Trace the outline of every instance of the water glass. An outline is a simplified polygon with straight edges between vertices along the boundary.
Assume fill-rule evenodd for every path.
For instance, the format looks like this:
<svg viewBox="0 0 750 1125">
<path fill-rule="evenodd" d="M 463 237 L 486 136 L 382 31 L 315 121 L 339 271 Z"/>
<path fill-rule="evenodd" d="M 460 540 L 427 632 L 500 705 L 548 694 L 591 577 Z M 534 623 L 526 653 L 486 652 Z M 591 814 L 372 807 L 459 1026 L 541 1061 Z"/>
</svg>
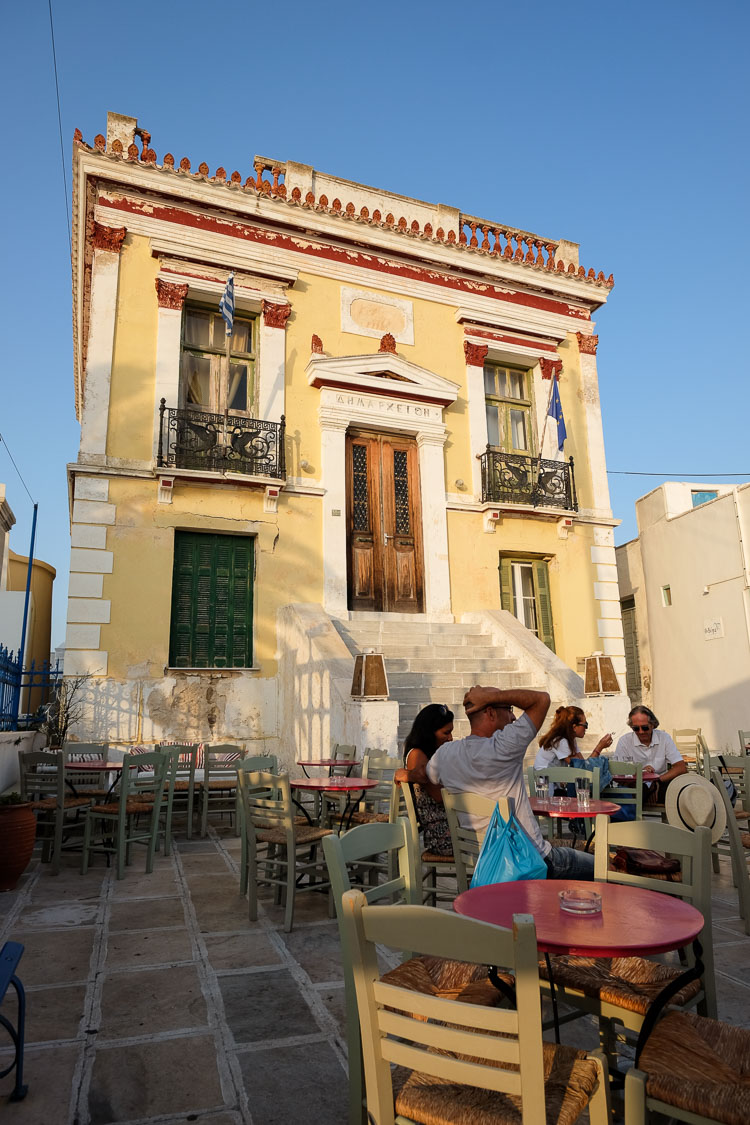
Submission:
<svg viewBox="0 0 750 1125">
<path fill-rule="evenodd" d="M 591 782 L 591 778 L 576 778 L 576 794 L 579 807 L 587 810 L 590 806 Z"/>
<path fill-rule="evenodd" d="M 549 787 L 548 778 L 545 776 L 535 775 L 535 794 L 537 799 L 542 800 L 546 800 L 549 792 Z"/>
</svg>

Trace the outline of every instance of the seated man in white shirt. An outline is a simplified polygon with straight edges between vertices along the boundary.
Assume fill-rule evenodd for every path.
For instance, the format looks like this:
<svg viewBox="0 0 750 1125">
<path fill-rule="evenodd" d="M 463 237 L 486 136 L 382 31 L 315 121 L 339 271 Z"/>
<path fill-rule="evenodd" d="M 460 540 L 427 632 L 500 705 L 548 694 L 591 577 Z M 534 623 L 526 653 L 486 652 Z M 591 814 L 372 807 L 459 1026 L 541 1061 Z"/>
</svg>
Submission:
<svg viewBox="0 0 750 1125">
<path fill-rule="evenodd" d="M 644 774 L 648 766 L 652 773 L 647 782 L 651 791 L 649 795 L 649 800 L 663 803 L 666 789 L 672 779 L 687 772 L 687 766 L 670 735 L 666 732 L 658 729 L 659 722 L 652 710 L 642 704 L 631 708 L 627 721 L 632 730 L 618 740 L 613 759 L 620 761 L 640 762 L 644 764 Z M 658 782 L 658 788 L 653 788 L 653 782 Z"/>
<path fill-rule="evenodd" d="M 593 879 L 594 855 L 566 847 L 554 848 L 544 839 L 530 806 L 525 783 L 523 763 L 526 750 L 545 720 L 550 701 L 548 693 L 524 689 L 503 689 L 475 686 L 464 696 L 464 706 L 472 729 L 469 737 L 441 745 L 425 766 L 417 770 L 399 770 L 395 780 L 421 784 L 430 781 L 445 788 L 476 793 L 496 799 L 501 796 L 513 798 L 516 818 L 544 860 L 551 878 Z M 486 828 L 486 818 L 472 818 L 474 828 Z M 516 721 L 513 706 L 521 707 L 525 713 Z"/>
</svg>

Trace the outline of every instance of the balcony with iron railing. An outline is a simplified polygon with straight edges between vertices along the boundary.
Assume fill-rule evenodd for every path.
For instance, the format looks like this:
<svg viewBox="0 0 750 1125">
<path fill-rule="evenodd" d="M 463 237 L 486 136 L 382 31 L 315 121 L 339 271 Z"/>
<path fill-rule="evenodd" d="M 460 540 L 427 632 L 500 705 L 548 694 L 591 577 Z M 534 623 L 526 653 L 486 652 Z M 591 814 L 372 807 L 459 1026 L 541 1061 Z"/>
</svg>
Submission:
<svg viewBox="0 0 750 1125">
<path fill-rule="evenodd" d="M 568 511 L 576 511 L 578 507 L 576 495 L 573 456 L 568 462 L 549 460 L 522 454 L 512 454 L 499 451 L 488 446 L 486 451 L 481 457 L 482 501 L 497 504 L 508 503 L 531 506 L 538 508 L 556 508 Z"/>
<path fill-rule="evenodd" d="M 235 473 L 284 481 L 286 476 L 285 457 L 285 417 L 276 422 L 239 415 L 210 413 L 197 409 L 168 408 L 162 397 L 159 410 L 160 418 L 157 465 L 161 469 L 183 469 L 216 473 Z"/>
</svg>

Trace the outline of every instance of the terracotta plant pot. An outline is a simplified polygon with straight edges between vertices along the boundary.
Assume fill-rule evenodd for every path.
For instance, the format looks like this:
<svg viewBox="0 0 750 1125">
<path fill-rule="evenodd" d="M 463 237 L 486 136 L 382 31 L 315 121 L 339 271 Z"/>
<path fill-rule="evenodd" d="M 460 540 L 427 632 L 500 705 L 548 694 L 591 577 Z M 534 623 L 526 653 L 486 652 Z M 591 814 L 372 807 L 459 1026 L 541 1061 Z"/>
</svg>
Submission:
<svg viewBox="0 0 750 1125">
<path fill-rule="evenodd" d="M 36 833 L 36 818 L 29 802 L 19 804 L 0 805 L 0 891 L 13 890 L 32 857 Z"/>
</svg>

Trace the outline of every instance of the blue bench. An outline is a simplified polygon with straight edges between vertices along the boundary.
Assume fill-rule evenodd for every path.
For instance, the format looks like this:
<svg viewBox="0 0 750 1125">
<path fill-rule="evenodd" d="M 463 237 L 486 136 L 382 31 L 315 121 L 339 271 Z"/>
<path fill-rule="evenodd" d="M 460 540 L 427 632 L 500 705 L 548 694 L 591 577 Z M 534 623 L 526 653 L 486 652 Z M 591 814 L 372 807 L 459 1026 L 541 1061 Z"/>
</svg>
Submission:
<svg viewBox="0 0 750 1125">
<path fill-rule="evenodd" d="M 10 1101 L 20 1101 L 26 1096 L 28 1088 L 23 1082 L 23 1064 L 25 1021 L 25 992 L 22 984 L 16 975 L 16 970 L 25 948 L 21 943 L 7 941 L 0 951 L 0 1005 L 3 1001 L 9 986 L 13 985 L 17 995 L 17 1026 L 15 1026 L 0 1012 L 0 1023 L 9 1033 L 15 1047 L 15 1056 L 10 1065 L 0 1072 L 0 1078 L 5 1077 L 16 1067 L 16 1082 L 10 1097 Z"/>
</svg>

